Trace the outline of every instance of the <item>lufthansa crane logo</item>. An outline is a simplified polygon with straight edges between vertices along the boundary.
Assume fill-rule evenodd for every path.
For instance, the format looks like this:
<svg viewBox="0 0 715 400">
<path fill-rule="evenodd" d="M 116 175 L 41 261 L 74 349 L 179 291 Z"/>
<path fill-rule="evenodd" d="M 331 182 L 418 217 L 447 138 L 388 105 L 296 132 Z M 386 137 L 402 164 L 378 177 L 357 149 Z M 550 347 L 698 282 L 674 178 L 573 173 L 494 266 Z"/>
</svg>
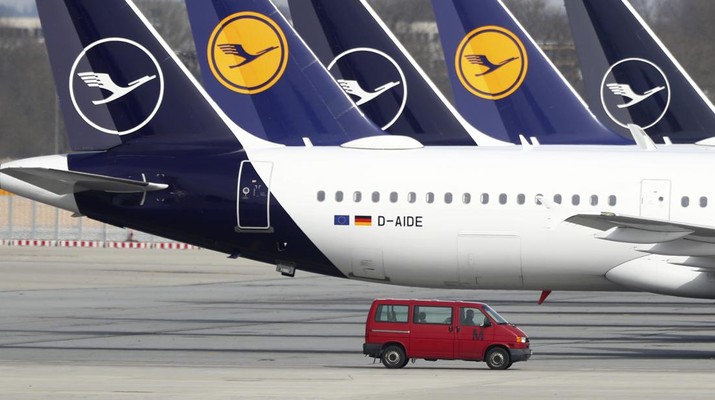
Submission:
<svg viewBox="0 0 715 400">
<path fill-rule="evenodd" d="M 288 58 L 288 47 L 285 35 L 276 22 L 264 15 L 253 12 L 239 12 L 224 19 L 216 26 L 209 40 L 207 51 L 209 64 L 212 74 L 222 85 L 231 90 L 244 94 L 256 94 L 267 90 L 279 81 L 286 69 Z"/>
<path fill-rule="evenodd" d="M 104 133 L 116 135 L 126 135 L 138 131 L 151 121 L 160 108 L 164 94 L 164 80 L 163 73 L 157 60 L 151 52 L 139 43 L 125 38 L 114 37 L 99 40 L 84 48 L 74 61 L 69 75 L 69 93 L 72 104 L 79 115 L 87 124 Z M 105 65 L 106 54 L 110 54 L 125 62 L 110 68 Z M 132 110 L 131 116 L 116 118 L 117 115 L 125 115 L 128 108 Z"/>
<path fill-rule="evenodd" d="M 498 100 L 509 96 L 521 86 L 526 76 L 528 68 L 528 58 L 525 47 L 520 39 L 512 32 L 504 28 L 496 26 L 485 26 L 476 29 L 467 34 L 458 47 L 455 56 L 455 67 L 458 78 L 463 86 L 470 92 L 479 97 L 490 100 Z"/>
<path fill-rule="evenodd" d="M 634 123 L 644 129 L 648 129 L 660 122 L 667 112 L 670 104 L 671 98 L 670 84 L 663 70 L 655 64 L 647 60 L 638 58 L 627 58 L 612 65 L 606 72 L 601 83 L 601 102 L 606 113 L 615 123 L 625 128 L 630 123 Z"/>
<path fill-rule="evenodd" d="M 343 52 L 337 56 L 327 67 L 345 93 L 351 96 L 355 103 L 368 117 L 384 131 L 393 126 L 398 120 L 404 111 L 407 103 L 408 90 L 406 77 L 402 69 L 396 61 L 386 53 L 372 48 L 358 47 Z M 362 73 L 366 69 L 373 72 L 380 71 L 379 80 L 371 83 L 364 81 L 368 78 L 366 74 L 375 79 L 378 75 L 374 73 L 370 74 Z M 349 78 L 342 74 L 346 71 L 351 71 Z"/>
</svg>

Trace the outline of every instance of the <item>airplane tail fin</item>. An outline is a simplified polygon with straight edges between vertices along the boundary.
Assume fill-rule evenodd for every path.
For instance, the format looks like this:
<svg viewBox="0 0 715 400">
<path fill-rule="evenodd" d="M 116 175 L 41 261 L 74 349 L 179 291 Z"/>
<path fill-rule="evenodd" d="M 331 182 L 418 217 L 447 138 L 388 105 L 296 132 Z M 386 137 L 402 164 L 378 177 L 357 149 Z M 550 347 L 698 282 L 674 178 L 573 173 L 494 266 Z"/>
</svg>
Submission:
<svg viewBox="0 0 715 400">
<path fill-rule="evenodd" d="M 533 40 L 499 0 L 478 1 L 462 0 L 432 0 L 458 110 L 472 125 L 498 139 L 519 143 L 519 136 L 536 137 L 541 144 L 627 144 L 633 141 L 604 127 L 589 111 L 584 103 Z"/>
<path fill-rule="evenodd" d="M 245 141 L 256 139 L 232 125 L 218 109 L 130 0 L 77 1 L 36 0 L 57 90 L 60 100 L 71 149 L 77 151 L 105 150 L 125 143 L 141 141 L 142 145 L 160 144 L 193 145 L 214 145 L 220 143 L 237 143 L 240 135 Z"/>
<path fill-rule="evenodd" d="M 365 0 L 289 0 L 292 20 L 296 29 L 343 88 L 359 106 L 363 113 L 386 132 L 414 137 L 424 145 L 467 145 L 500 143 L 473 128 L 458 114 Z"/>
<path fill-rule="evenodd" d="M 186 2 L 205 87 L 221 107 L 238 125 L 258 136 L 282 144 L 303 146 L 305 137 L 314 145 L 338 145 L 363 137 L 383 135 L 381 131 L 369 121 L 339 87 L 305 44 L 274 6 L 267 0 L 187 0 Z"/>
<path fill-rule="evenodd" d="M 624 0 L 567 0 L 565 3 L 582 70 L 587 100 L 600 120 L 616 130 L 627 132 L 629 124 L 635 124 L 645 129 L 653 139 L 662 142 L 665 135 L 675 143 L 692 143 L 711 137 L 715 131 L 715 108 L 678 62 L 628 2 Z"/>
</svg>

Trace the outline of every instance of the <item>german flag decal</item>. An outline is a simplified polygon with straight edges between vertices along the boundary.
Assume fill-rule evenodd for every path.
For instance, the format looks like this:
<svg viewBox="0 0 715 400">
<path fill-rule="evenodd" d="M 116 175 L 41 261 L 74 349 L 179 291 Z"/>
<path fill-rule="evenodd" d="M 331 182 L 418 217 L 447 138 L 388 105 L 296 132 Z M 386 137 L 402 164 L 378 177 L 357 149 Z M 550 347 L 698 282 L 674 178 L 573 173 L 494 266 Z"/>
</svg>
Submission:
<svg viewBox="0 0 715 400">
<path fill-rule="evenodd" d="M 355 218 L 355 225 L 358 226 L 372 226 L 372 217 L 370 216 L 362 216 L 356 215 Z"/>
</svg>

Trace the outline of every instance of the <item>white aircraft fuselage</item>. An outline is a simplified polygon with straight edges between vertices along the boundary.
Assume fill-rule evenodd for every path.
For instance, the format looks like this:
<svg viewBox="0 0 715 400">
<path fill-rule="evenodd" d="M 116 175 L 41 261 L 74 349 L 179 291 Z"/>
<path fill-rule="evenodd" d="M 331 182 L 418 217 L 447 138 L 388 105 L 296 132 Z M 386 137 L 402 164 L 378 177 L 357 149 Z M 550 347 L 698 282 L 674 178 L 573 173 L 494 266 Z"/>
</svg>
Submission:
<svg viewBox="0 0 715 400">
<path fill-rule="evenodd" d="M 609 213 L 711 226 L 715 225 L 711 205 L 701 206 L 701 198 L 715 200 L 715 189 L 703 181 L 703 172 L 715 167 L 713 152 L 708 149 L 687 146 L 645 151 L 632 147 L 609 147 L 543 146 L 527 150 L 517 147 L 491 148 L 423 148 L 408 150 L 366 150 L 339 148 L 286 148 L 252 152 L 251 160 L 273 163 L 270 185 L 272 194 L 286 209 L 305 233 L 345 276 L 402 285 L 444 288 L 601 290 L 622 290 L 623 286 L 606 278 L 609 271 L 632 260 L 650 257 L 655 266 L 673 257 L 655 256 L 636 250 L 637 245 L 603 240 L 594 237 L 600 231 L 566 222 L 567 218 L 578 214 Z M 356 225 L 355 216 L 370 217 L 370 225 Z M 349 225 L 336 225 L 335 216 L 349 216 Z M 668 265 L 673 270 L 693 271 L 690 267 Z M 690 199 L 687 207 L 680 206 L 683 197 Z"/>
</svg>

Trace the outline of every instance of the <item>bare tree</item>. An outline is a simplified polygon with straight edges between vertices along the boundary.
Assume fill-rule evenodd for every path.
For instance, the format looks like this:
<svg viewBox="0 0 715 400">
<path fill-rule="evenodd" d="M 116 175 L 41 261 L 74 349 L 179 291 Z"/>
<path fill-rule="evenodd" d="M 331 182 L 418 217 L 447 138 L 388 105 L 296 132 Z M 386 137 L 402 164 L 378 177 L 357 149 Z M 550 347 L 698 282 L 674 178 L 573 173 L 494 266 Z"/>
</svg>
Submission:
<svg viewBox="0 0 715 400">
<path fill-rule="evenodd" d="M 138 0 L 137 5 L 141 11 L 150 21 L 164 39 L 180 58 L 187 66 L 194 76 L 199 77 L 199 70 L 193 38 L 189 23 L 184 1 L 168 0 Z"/>
</svg>

